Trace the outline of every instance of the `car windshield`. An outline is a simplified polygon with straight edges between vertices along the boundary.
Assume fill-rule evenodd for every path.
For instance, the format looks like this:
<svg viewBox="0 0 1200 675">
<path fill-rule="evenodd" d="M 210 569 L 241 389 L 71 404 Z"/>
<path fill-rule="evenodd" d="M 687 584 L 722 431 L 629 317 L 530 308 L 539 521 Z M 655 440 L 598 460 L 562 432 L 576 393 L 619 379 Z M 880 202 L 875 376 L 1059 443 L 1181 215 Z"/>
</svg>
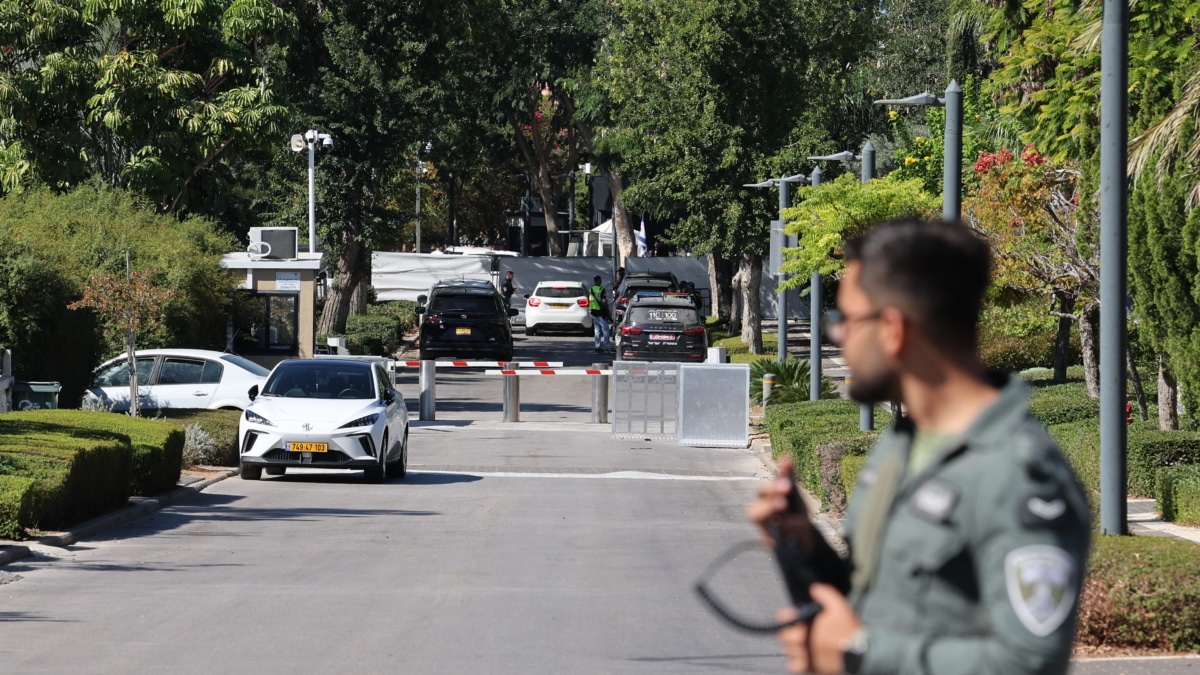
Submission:
<svg viewBox="0 0 1200 675">
<path fill-rule="evenodd" d="M 678 324 L 682 326 L 699 324 L 699 317 L 695 310 L 687 307 L 677 306 L 652 306 L 648 307 L 636 307 L 631 310 L 629 321 L 633 323 L 666 324 Z"/>
<path fill-rule="evenodd" d="M 539 297 L 554 298 L 573 298 L 587 296 L 582 286 L 544 286 L 538 288 L 535 292 L 535 296 Z"/>
<path fill-rule="evenodd" d="M 220 358 L 241 368 L 259 377 L 266 377 L 271 373 L 268 369 L 243 357 L 231 354 L 223 354 Z"/>
<path fill-rule="evenodd" d="M 437 312 L 465 313 L 493 313 L 497 311 L 494 299 L 486 295 L 450 294 L 442 294 L 435 296 L 431 310 Z"/>
<path fill-rule="evenodd" d="M 372 383 L 369 363 L 351 363 L 307 362 L 285 363 L 277 367 L 265 384 L 262 395 L 292 398 L 345 399 L 375 399 L 375 388 Z"/>
</svg>

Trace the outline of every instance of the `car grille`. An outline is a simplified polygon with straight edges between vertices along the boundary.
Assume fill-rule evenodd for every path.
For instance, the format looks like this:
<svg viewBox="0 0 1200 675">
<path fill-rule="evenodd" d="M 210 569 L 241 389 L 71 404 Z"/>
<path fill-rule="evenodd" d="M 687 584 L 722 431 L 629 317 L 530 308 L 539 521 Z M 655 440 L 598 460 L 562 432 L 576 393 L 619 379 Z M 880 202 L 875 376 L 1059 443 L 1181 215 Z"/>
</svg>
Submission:
<svg viewBox="0 0 1200 675">
<path fill-rule="evenodd" d="M 264 454 L 264 459 L 273 462 L 284 462 L 300 464 L 321 464 L 325 463 L 334 464 L 339 464 L 349 461 L 349 457 L 340 451 L 332 450 L 322 453 L 309 453 L 312 459 L 302 462 L 305 453 L 293 452 L 282 449 L 273 449 Z"/>
</svg>

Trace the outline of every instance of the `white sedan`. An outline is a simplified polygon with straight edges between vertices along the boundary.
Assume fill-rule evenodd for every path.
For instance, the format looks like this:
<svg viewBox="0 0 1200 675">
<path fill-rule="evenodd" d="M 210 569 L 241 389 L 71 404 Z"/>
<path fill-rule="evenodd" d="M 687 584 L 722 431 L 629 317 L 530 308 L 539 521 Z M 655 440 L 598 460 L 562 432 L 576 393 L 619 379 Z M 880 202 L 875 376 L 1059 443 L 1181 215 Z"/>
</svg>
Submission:
<svg viewBox="0 0 1200 675">
<path fill-rule="evenodd" d="M 246 408 L 239 425 L 239 441 L 241 477 L 247 480 L 258 480 L 264 471 L 269 475 L 283 475 L 288 468 L 362 469 L 370 482 L 382 482 L 386 477 L 404 478 L 407 471 L 408 415 L 404 400 L 381 365 L 374 362 L 345 359 L 293 359 L 278 363 L 260 391 L 251 389 L 251 405 Z"/>
<path fill-rule="evenodd" d="M 264 384 L 270 371 L 260 365 L 234 354 L 195 349 L 152 349 L 135 351 L 139 406 L 143 410 L 175 408 L 194 409 L 245 409 L 250 402 L 247 392 L 250 387 Z M 95 370 L 91 384 L 84 394 L 84 403 L 105 407 L 115 412 L 124 412 L 129 410 L 130 380 L 127 356 L 121 355 L 103 363 Z"/>
<path fill-rule="evenodd" d="M 543 329 L 563 329 L 581 331 L 589 336 L 593 329 L 592 317 L 590 312 L 587 288 L 581 282 L 559 281 L 543 281 L 538 283 L 532 293 L 525 296 L 527 300 L 525 311 L 525 335 L 533 336 Z"/>
</svg>

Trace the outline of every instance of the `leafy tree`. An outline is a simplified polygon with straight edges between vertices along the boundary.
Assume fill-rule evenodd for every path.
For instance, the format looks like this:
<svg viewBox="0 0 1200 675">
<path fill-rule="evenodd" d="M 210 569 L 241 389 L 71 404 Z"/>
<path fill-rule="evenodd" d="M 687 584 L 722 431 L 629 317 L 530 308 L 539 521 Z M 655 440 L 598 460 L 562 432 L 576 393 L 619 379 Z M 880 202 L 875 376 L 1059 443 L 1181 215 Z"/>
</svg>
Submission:
<svg viewBox="0 0 1200 675">
<path fill-rule="evenodd" d="M 130 188 L 146 196 L 161 213 L 192 209 L 204 212 L 215 186 L 223 181 L 224 163 L 278 135 L 285 111 L 275 100 L 269 73 L 274 50 L 295 30 L 295 18 L 270 0 L 166 0 L 160 3 L 132 3 L 121 0 L 19 0 L 2 4 L 0 20 L 0 108 L 0 184 L 8 191 L 40 183 L 61 191 L 97 175 L 110 185 Z"/>
<path fill-rule="evenodd" d="M 139 417 L 138 378 L 135 355 L 137 333 L 144 327 L 151 327 L 161 323 L 163 309 L 166 303 L 175 294 L 170 290 L 156 286 L 152 281 L 153 272 L 149 270 L 131 271 L 126 257 L 127 270 L 125 276 L 106 274 L 93 275 L 84 289 L 82 299 L 69 305 L 69 310 L 90 309 L 102 318 L 106 330 L 123 335 L 125 343 L 130 384 L 130 416 Z"/>
</svg>

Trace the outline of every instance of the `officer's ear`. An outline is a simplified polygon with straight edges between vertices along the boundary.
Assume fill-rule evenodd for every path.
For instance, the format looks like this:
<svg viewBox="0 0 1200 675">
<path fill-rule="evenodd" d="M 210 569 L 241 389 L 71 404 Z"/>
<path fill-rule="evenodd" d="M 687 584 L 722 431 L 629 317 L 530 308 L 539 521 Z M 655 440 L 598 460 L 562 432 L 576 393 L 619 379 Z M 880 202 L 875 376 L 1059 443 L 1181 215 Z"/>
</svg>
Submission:
<svg viewBox="0 0 1200 675">
<path fill-rule="evenodd" d="M 878 319 L 878 337 L 880 347 L 887 357 L 895 358 L 899 356 L 907 344 L 911 343 L 913 326 L 899 309 L 894 307 L 884 307 L 880 312 Z"/>
</svg>

